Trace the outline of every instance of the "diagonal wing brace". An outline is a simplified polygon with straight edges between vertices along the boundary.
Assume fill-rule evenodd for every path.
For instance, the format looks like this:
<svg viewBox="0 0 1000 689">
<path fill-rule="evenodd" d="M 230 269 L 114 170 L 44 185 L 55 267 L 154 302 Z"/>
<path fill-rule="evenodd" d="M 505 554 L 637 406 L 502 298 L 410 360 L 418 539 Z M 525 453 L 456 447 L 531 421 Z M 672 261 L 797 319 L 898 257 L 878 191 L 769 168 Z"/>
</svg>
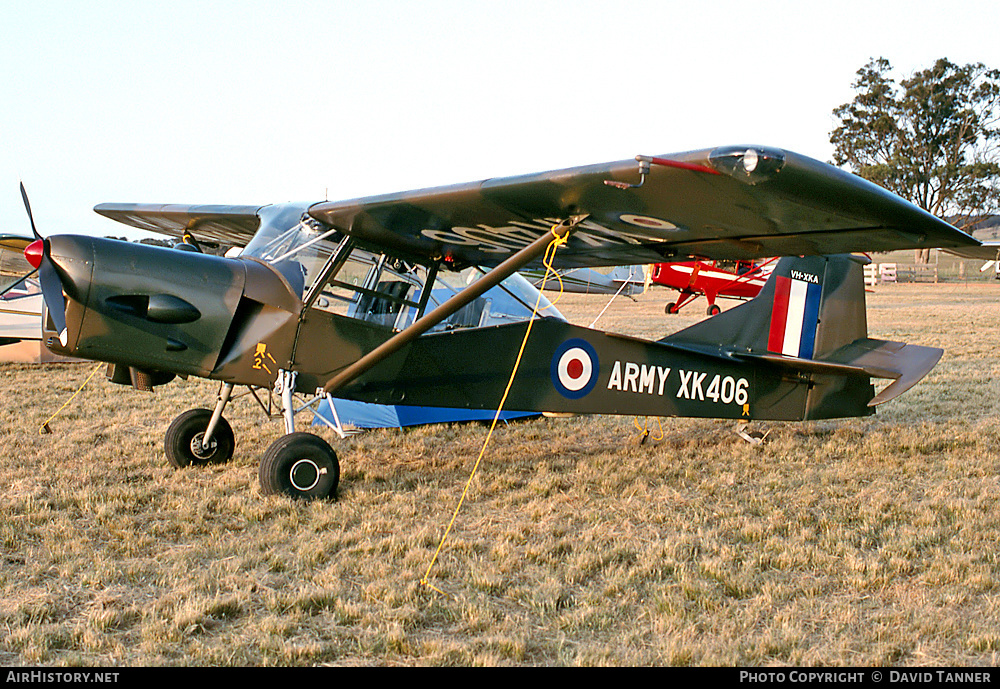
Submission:
<svg viewBox="0 0 1000 689">
<path fill-rule="evenodd" d="M 487 291 L 543 254 L 552 240 L 564 240 L 573 229 L 588 216 L 578 215 L 564 220 L 552 228 L 551 233 L 546 233 L 504 261 L 482 277 L 388 340 L 344 369 L 328 381 L 322 390 L 326 394 L 330 394 L 352 381 L 418 337 L 434 327 Z"/>
</svg>

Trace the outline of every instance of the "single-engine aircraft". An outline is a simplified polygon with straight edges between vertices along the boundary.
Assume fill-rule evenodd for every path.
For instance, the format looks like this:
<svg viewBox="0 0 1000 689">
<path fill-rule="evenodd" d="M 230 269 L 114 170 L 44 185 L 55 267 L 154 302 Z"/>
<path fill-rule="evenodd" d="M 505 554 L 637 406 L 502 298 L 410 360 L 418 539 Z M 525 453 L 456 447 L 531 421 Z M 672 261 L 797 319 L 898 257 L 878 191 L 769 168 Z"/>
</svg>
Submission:
<svg viewBox="0 0 1000 689">
<path fill-rule="evenodd" d="M 732 261 L 708 261 L 704 260 L 667 262 L 654 264 L 651 275 L 651 283 L 677 290 L 680 294 L 676 302 L 669 302 L 665 307 L 665 314 L 677 314 L 680 308 L 700 295 L 704 295 L 708 302 L 707 313 L 710 317 L 722 311 L 715 301 L 720 297 L 746 300 L 755 297 L 763 287 L 778 258 L 771 258 L 763 261 L 740 260 Z"/>
<path fill-rule="evenodd" d="M 187 410 L 165 431 L 165 455 L 176 466 L 229 460 L 235 448 L 234 433 L 222 415 L 237 385 L 279 398 L 286 432 L 265 451 L 258 470 L 262 492 L 311 498 L 335 495 L 340 467 L 333 448 L 317 435 L 295 431 L 295 413 L 313 401 L 334 397 L 375 403 L 498 409 L 528 327 L 533 326 L 503 408 L 522 411 L 704 417 L 744 420 L 795 420 L 860 416 L 911 387 L 934 366 L 942 350 L 867 338 L 862 261 L 847 252 L 942 246 L 985 258 L 979 241 L 875 185 L 824 163 L 774 148 L 737 145 L 347 201 L 255 206 L 98 204 L 95 212 L 141 229 L 246 247 L 236 259 L 85 236 L 55 235 L 33 242 L 24 252 L 38 271 L 46 305 L 45 342 L 56 353 L 107 362 L 109 379 L 147 391 L 179 374 L 221 381 L 215 409 Z M 579 327 L 540 309 L 538 319 L 500 323 L 484 320 L 483 293 L 521 269 L 547 261 L 556 269 L 657 263 L 688 258 L 744 260 L 783 255 L 759 297 L 656 342 Z M 455 295 L 434 307 L 430 298 L 441 284 L 452 286 Z M 876 395 L 872 377 L 895 381 Z M 462 270 L 481 275 L 469 283 Z"/>
</svg>

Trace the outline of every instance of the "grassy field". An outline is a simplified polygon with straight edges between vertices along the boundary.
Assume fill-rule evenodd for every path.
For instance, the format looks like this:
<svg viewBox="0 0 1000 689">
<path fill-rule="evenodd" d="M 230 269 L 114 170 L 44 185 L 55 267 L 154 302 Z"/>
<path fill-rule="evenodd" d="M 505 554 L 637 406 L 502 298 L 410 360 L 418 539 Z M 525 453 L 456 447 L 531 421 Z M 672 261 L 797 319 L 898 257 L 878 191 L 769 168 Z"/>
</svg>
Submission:
<svg viewBox="0 0 1000 689">
<path fill-rule="evenodd" d="M 89 665 L 944 665 L 996 665 L 1000 656 L 1000 282 L 881 286 L 868 296 L 871 335 L 943 347 L 947 353 L 926 380 L 867 419 L 769 425 L 768 443 L 754 447 L 736 438 L 731 421 L 663 419 L 643 445 L 631 417 L 580 417 L 527 421 L 498 429 L 445 547 L 422 585 L 487 431 L 486 426 L 439 426 L 362 434 L 345 441 L 323 431 L 341 456 L 342 482 L 338 501 L 302 503 L 259 495 L 256 479 L 258 457 L 282 430 L 246 398 L 234 403 L 227 414 L 237 434 L 237 457 L 227 466 L 173 471 L 163 458 L 162 435 L 173 416 L 191 407 L 213 405 L 216 386 L 202 381 L 175 382 L 151 395 L 112 385 L 99 372 L 42 435 L 38 429 L 90 375 L 95 365 L 0 366 L 6 401 L 0 432 L 5 449 L 0 463 L 0 664 Z M 655 291 L 633 301 L 618 299 L 596 327 L 655 338 L 701 317 L 703 300 L 676 316 L 662 315 L 668 291 Z M 607 297 L 565 296 L 559 306 L 575 322 L 588 325 L 607 303 Z"/>
</svg>

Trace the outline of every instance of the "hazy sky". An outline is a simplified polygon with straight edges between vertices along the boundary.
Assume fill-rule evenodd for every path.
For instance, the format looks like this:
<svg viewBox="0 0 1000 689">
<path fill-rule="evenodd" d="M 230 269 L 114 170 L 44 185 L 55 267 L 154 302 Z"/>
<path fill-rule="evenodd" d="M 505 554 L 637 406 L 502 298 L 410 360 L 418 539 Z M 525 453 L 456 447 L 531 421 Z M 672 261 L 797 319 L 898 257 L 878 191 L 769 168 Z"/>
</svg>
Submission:
<svg viewBox="0 0 1000 689">
<path fill-rule="evenodd" d="M 100 202 L 264 204 L 277 201 L 340 199 L 728 144 L 768 144 L 828 161 L 834 108 L 851 99 L 855 72 L 872 57 L 886 56 L 901 76 L 929 66 L 939 57 L 1000 67 L 1000 1 L 973 1 L 710 2 L 551 2 L 544 0 L 393 1 L 61 2 L 0 0 L 0 232 L 29 233 L 16 183 L 24 180 L 41 234 L 73 232 L 111 234 L 124 228 L 91 211 Z"/>
</svg>

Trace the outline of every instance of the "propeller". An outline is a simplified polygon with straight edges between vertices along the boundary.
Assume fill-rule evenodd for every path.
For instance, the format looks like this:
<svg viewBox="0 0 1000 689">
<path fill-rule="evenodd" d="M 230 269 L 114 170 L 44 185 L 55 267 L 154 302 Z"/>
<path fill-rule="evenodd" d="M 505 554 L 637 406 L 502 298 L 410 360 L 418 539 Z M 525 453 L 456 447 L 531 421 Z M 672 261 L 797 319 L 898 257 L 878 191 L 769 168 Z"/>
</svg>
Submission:
<svg viewBox="0 0 1000 689">
<path fill-rule="evenodd" d="M 31 266 L 37 270 L 43 297 L 54 326 L 59 335 L 60 342 L 65 348 L 68 340 L 65 318 L 65 300 L 63 295 L 62 282 L 56 270 L 55 265 L 49 254 L 49 242 L 42 238 L 36 228 L 27 194 L 22 181 L 20 186 L 21 195 L 28 215 L 35 241 L 28 245 L 24 251 L 25 257 Z"/>
<path fill-rule="evenodd" d="M 43 239 L 38 232 L 35 225 L 28 198 L 23 182 L 20 182 L 20 191 L 29 219 L 34 238 L 37 240 Z"/>
</svg>

